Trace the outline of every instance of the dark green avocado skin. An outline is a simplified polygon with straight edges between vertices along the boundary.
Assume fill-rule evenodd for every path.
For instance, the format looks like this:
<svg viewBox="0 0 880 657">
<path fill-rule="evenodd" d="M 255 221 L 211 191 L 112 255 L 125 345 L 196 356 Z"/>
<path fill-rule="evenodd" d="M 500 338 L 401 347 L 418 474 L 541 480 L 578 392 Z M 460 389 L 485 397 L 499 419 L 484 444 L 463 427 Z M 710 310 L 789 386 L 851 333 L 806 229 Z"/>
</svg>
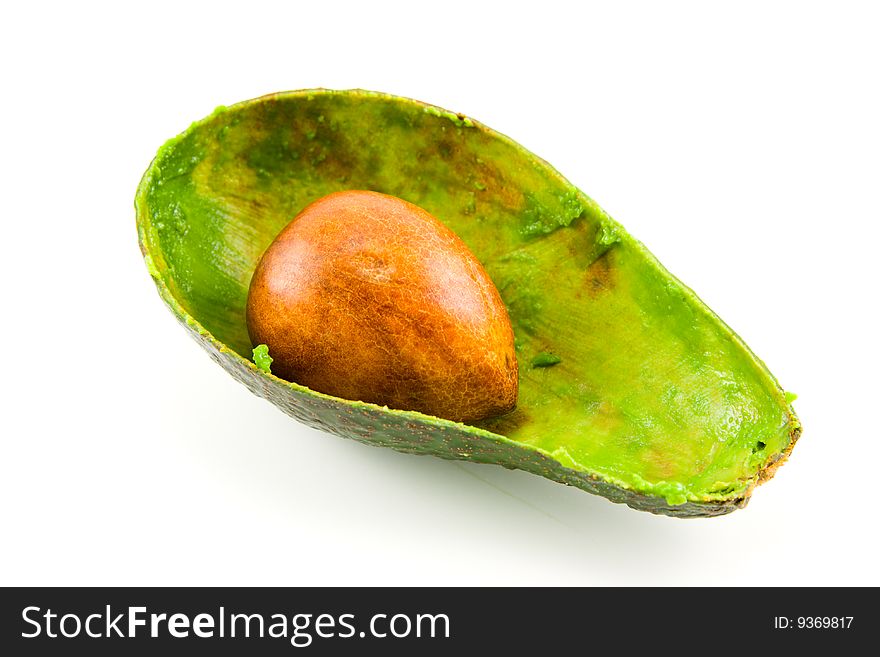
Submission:
<svg viewBox="0 0 880 657">
<path fill-rule="evenodd" d="M 306 425 L 350 439 L 403 452 L 521 469 L 650 513 L 679 517 L 718 517 L 745 506 L 755 486 L 769 478 L 790 453 L 802 429 L 782 387 L 740 338 L 601 208 L 546 163 L 515 142 L 466 117 L 424 103 L 368 91 L 306 90 L 273 94 L 216 111 L 164 145 L 141 180 L 135 200 L 139 245 L 162 300 L 211 358 L 249 389 Z M 367 189 L 397 196 L 423 207 L 455 231 L 484 265 L 506 304 L 515 334 L 520 384 L 517 410 L 473 425 L 324 395 L 261 370 L 253 363 L 244 312 L 249 282 L 260 256 L 283 227 L 314 199 L 344 189 Z"/>
<path fill-rule="evenodd" d="M 554 460 L 539 453 L 492 439 L 492 434 L 474 436 L 471 427 L 444 423 L 431 426 L 399 414 L 389 414 L 378 407 L 367 405 L 357 408 L 329 397 L 304 397 L 290 395 L 286 383 L 270 375 L 266 376 L 245 363 L 232 352 L 218 350 L 211 340 L 187 324 L 182 322 L 199 344 L 210 354 L 211 358 L 253 393 L 269 401 L 291 417 L 313 428 L 373 446 L 387 447 L 403 453 L 437 456 L 446 459 L 500 465 L 509 469 L 520 469 L 595 494 L 636 509 L 662 515 L 686 518 L 721 516 L 746 506 L 748 498 L 732 500 L 721 503 L 692 503 L 670 506 L 660 497 L 642 495 L 607 483 L 566 467 Z"/>
</svg>

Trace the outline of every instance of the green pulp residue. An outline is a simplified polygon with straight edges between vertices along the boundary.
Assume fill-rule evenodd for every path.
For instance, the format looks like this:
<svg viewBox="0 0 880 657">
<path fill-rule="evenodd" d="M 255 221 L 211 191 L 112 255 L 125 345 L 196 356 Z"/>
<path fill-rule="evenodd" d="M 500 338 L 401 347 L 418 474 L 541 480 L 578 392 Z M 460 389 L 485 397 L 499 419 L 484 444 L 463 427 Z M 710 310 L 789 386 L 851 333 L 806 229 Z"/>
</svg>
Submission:
<svg viewBox="0 0 880 657">
<path fill-rule="evenodd" d="M 524 194 L 526 205 L 522 212 L 523 224 L 521 228 L 521 236 L 528 237 L 548 234 L 558 229 L 569 226 L 584 213 L 585 209 L 576 190 L 570 189 L 557 196 L 553 197 L 543 192 L 539 193 L 528 193 Z"/>
<path fill-rule="evenodd" d="M 597 242 L 604 246 L 609 246 L 619 241 L 619 236 L 615 227 L 603 222 L 597 236 Z"/>
<path fill-rule="evenodd" d="M 562 361 L 561 357 L 550 353 L 540 353 L 531 359 L 531 368 L 542 368 L 554 366 Z"/>
<path fill-rule="evenodd" d="M 433 106 L 426 106 L 423 111 L 428 114 L 438 117 L 446 118 L 453 122 L 458 127 L 474 127 L 474 123 L 464 115 L 452 113 Z"/>
<path fill-rule="evenodd" d="M 786 402 L 790 404 L 795 401 L 798 397 L 798 395 L 792 392 L 786 390 L 785 394 L 785 398 Z"/>
<path fill-rule="evenodd" d="M 273 358 L 269 354 L 269 347 L 265 344 L 261 344 L 253 349 L 253 361 L 260 370 L 267 373 L 271 373 L 271 363 L 273 362 Z"/>
</svg>

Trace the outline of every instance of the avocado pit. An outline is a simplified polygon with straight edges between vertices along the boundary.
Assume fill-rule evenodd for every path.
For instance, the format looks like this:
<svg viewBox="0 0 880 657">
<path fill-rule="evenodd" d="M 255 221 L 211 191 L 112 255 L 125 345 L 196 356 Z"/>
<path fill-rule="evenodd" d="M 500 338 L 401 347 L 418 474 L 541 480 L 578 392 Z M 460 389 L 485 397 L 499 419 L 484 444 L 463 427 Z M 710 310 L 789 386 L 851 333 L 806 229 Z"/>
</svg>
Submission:
<svg viewBox="0 0 880 657">
<path fill-rule="evenodd" d="M 463 241 L 427 211 L 396 197 L 369 191 L 346 191 L 330 194 L 310 204 L 276 237 L 259 262 L 250 285 L 246 309 L 248 331 L 253 345 L 266 344 L 273 360 L 272 371 L 280 377 L 333 396 L 428 414 L 455 421 L 470 422 L 507 413 L 517 405 L 518 375 L 513 333 L 507 311 L 493 282 Z"/>
</svg>

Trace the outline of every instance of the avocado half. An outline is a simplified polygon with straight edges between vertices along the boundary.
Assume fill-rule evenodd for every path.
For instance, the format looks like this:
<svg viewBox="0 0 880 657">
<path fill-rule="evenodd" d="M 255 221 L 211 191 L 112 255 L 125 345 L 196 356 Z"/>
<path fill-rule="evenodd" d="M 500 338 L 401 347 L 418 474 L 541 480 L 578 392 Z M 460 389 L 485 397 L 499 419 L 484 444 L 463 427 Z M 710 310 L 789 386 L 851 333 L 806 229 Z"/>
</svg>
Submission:
<svg viewBox="0 0 880 657">
<path fill-rule="evenodd" d="M 162 146 L 138 187 L 135 205 L 140 246 L 149 272 L 166 304 L 215 361 L 255 393 L 307 425 L 362 442 L 408 452 L 519 468 L 649 512 L 684 517 L 717 516 L 745 506 L 755 485 L 769 478 L 790 452 L 800 433 L 800 424 L 782 387 L 735 333 L 592 200 L 546 163 L 512 140 L 467 117 L 416 101 L 368 91 L 306 90 L 273 94 L 217 110 Z M 520 371 L 518 409 L 502 417 L 467 425 L 426 415 L 332 397 L 275 377 L 254 364 L 244 317 L 249 281 L 261 255 L 284 226 L 308 204 L 330 192 L 363 188 L 397 196 L 426 209 L 456 232 L 480 260 L 501 293 L 513 325 Z"/>
</svg>

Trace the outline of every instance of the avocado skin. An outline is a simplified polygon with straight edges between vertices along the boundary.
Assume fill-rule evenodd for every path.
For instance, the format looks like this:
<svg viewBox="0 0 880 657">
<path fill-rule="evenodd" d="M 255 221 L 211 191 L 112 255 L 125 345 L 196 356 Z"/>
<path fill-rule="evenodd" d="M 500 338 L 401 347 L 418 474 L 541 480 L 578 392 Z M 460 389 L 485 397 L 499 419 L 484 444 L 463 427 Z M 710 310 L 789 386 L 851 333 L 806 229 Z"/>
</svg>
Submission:
<svg viewBox="0 0 880 657">
<path fill-rule="evenodd" d="M 555 460 L 536 451 L 522 448 L 517 444 L 489 432 L 475 433 L 472 427 L 452 422 L 433 422 L 426 416 L 405 411 L 390 413 L 371 404 L 347 403 L 325 395 L 292 395 L 286 382 L 271 375 L 263 375 L 253 369 L 236 354 L 227 350 L 183 321 L 184 325 L 200 345 L 210 354 L 212 359 L 254 394 L 269 401 L 291 417 L 315 429 L 373 446 L 387 447 L 403 453 L 434 456 L 446 459 L 498 465 L 506 468 L 523 470 L 566 485 L 572 486 L 634 509 L 660 515 L 682 518 L 714 517 L 728 514 L 747 505 L 749 497 L 706 503 L 687 502 L 680 505 L 669 505 L 663 497 L 642 494 L 619 487 L 565 466 Z"/>
<path fill-rule="evenodd" d="M 292 395 L 289 384 L 273 375 L 264 373 L 219 342 L 203 329 L 185 318 L 183 308 L 160 286 L 159 291 L 178 321 L 213 360 L 255 395 L 269 401 L 290 417 L 312 428 L 372 446 L 387 447 L 402 453 L 433 456 L 445 459 L 499 465 L 508 469 L 518 469 L 601 496 L 614 503 L 624 504 L 633 509 L 676 518 L 702 518 L 722 516 L 747 506 L 750 495 L 722 501 L 698 502 L 670 505 L 663 497 L 643 494 L 623 488 L 562 465 L 557 461 L 536 451 L 524 448 L 493 433 L 407 411 L 390 412 L 374 405 L 341 400 L 317 393 Z M 770 478 L 787 457 L 801 433 L 799 426 L 792 430 L 790 447 L 775 463 L 766 469 L 766 479 Z"/>
<path fill-rule="evenodd" d="M 525 470 L 641 510 L 676 517 L 720 516 L 745 506 L 756 484 L 769 478 L 790 453 L 801 432 L 800 423 L 775 379 L 732 331 L 590 199 L 543 162 L 507 138 L 467 118 L 420 102 L 364 91 L 307 90 L 274 94 L 223 109 L 166 143 L 143 177 L 135 201 L 139 241 L 147 268 L 167 306 L 217 363 L 253 392 L 309 426 L 375 446 L 386 446 L 402 452 L 493 464 Z M 273 235 L 248 235 L 247 220 L 277 216 L 279 231 L 293 214 L 278 214 L 273 193 L 264 193 L 278 178 L 277 163 L 309 158 L 310 171 L 319 172 L 312 198 L 352 186 L 351 171 L 369 181 L 374 178 L 376 161 L 359 157 L 335 127 L 332 112 L 336 103 L 347 113 L 363 104 L 366 115 L 405 135 L 409 130 L 443 162 L 461 162 L 468 138 L 492 157 L 466 161 L 473 179 L 450 167 L 442 184 L 463 211 L 457 221 L 474 222 L 484 197 L 522 223 L 511 228 L 528 246 L 570 248 L 558 262 L 582 268 L 585 286 L 575 291 L 597 307 L 612 299 L 607 318 L 646 305 L 651 327 L 675 341 L 677 332 L 697 327 L 711 337 L 711 344 L 736 356 L 734 374 L 743 375 L 742 384 L 724 392 L 744 401 L 740 407 L 722 399 L 721 410 L 749 412 L 738 419 L 746 440 L 737 449 L 750 455 L 746 474 L 724 487 L 704 488 L 684 501 L 676 488 L 669 495 L 644 476 L 626 484 L 571 457 L 565 448 L 565 427 L 541 447 L 501 435 L 534 435 L 534 414 L 473 427 L 421 414 L 332 398 L 258 370 L 251 360 L 242 312 L 249 274 Z M 549 300 L 518 296 L 507 285 L 527 274 L 537 281 L 545 274 L 544 289 L 565 293 L 565 281 L 555 269 L 543 272 L 526 248 L 513 259 L 494 259 L 490 273 L 518 319 L 517 339 L 533 344 L 517 345 L 522 390 L 523 365 L 540 352 L 560 353 L 562 363 L 528 372 L 532 394 L 544 394 L 539 384 L 570 375 L 579 355 L 543 342 L 541 318 L 530 310 Z M 235 125 L 249 120 L 257 132 L 299 113 L 315 127 L 301 134 L 303 144 L 258 140 L 242 172 L 250 177 L 251 197 L 237 197 L 235 186 L 242 182 L 222 172 L 237 155 L 222 141 L 236 138 Z M 625 360 L 626 351 L 609 355 L 624 359 L 600 373 L 602 379 L 615 376 L 637 396 L 641 386 L 634 375 L 646 372 L 647 392 L 665 377 L 663 369 L 639 370 Z M 430 212 L 441 217 L 444 198 L 434 196 L 426 180 L 417 178 Z M 688 351 L 691 365 L 711 354 L 695 332 L 696 341 L 677 345 Z M 699 397 L 690 418 L 702 423 L 719 399 Z M 223 202 L 214 204 L 199 192 L 197 176 L 220 170 L 208 183 L 208 191 Z M 405 181 L 386 183 L 373 189 L 407 198 Z M 203 159 L 183 157 L 192 148 L 207 148 L 206 141 L 223 146 Z M 644 279 L 652 284 L 636 298 L 621 288 Z M 513 173 L 504 170 L 498 154 L 522 160 Z M 664 452 L 652 452 L 645 466 L 664 468 Z M 680 304 L 684 312 L 668 316 L 662 311 L 668 303 Z M 600 400 L 600 422 L 620 419 L 605 412 Z M 516 175 L 522 186 L 505 185 L 505 176 Z M 751 407 L 746 393 L 763 398 Z M 487 245 L 504 242 L 486 234 Z M 633 337 L 622 332 L 608 341 Z M 191 253 L 179 248 L 188 239 Z M 664 434 L 674 447 L 676 435 Z M 564 303 L 562 294 L 548 302 Z M 231 185 L 229 193 L 216 184 Z M 636 398 L 634 409 L 646 403 Z"/>
</svg>

